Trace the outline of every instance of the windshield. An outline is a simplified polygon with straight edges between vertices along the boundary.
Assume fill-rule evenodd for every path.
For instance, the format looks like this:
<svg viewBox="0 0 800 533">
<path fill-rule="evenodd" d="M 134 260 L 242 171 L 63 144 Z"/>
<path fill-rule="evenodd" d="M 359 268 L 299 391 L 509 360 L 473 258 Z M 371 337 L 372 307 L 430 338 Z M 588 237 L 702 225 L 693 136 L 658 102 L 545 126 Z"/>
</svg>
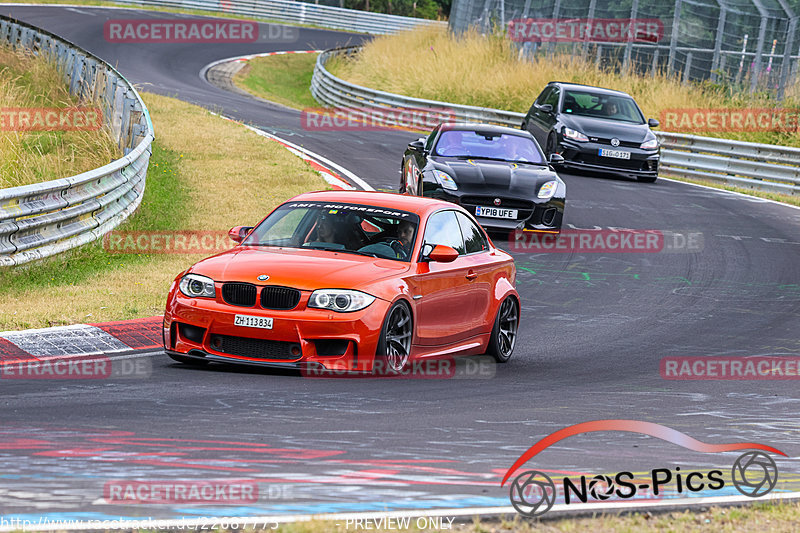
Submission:
<svg viewBox="0 0 800 533">
<path fill-rule="evenodd" d="M 403 211 L 365 205 L 315 202 L 291 202 L 281 206 L 253 230 L 243 242 L 244 245 L 317 249 L 357 254 L 409 262 L 415 240 L 419 219 L 417 215 Z"/>
<path fill-rule="evenodd" d="M 600 94 L 584 91 L 566 90 L 562 107 L 562 113 L 576 115 L 593 117 L 639 124 L 644 124 L 644 119 L 638 107 L 632 98 L 628 97 Z"/>
<path fill-rule="evenodd" d="M 434 155 L 470 158 L 480 158 L 538 164 L 544 164 L 544 157 L 536 143 L 529 137 L 518 135 L 487 132 L 458 130 L 450 130 L 442 133 L 438 140 L 434 151 Z"/>
</svg>

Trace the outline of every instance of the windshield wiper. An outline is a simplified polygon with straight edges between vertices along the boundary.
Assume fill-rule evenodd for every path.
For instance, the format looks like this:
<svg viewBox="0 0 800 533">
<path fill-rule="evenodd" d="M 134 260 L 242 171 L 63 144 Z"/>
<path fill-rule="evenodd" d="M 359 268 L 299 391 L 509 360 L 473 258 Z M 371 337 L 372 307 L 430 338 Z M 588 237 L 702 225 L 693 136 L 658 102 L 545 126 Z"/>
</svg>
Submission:
<svg viewBox="0 0 800 533">
<path fill-rule="evenodd" d="M 387 257 L 381 256 L 373 252 L 368 252 L 353 250 L 339 250 L 344 252 L 349 253 L 377 258 L 381 258 L 383 259 Z"/>
<path fill-rule="evenodd" d="M 535 162 L 527 160 L 518 160 L 498 158 L 485 156 L 455 156 L 456 158 L 461 159 L 468 160 L 472 159 L 477 160 L 482 160 L 497 161 L 509 163 L 521 163 L 539 165 L 547 166 L 547 163 L 543 162 Z"/>
</svg>

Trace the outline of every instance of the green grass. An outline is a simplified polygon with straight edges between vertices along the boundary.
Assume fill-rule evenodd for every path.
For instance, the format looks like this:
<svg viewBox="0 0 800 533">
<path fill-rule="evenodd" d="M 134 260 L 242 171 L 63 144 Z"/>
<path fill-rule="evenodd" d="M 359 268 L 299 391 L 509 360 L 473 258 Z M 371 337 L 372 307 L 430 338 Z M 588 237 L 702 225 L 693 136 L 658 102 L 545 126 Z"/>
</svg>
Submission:
<svg viewBox="0 0 800 533">
<path fill-rule="evenodd" d="M 250 59 L 247 64 L 234 78 L 234 83 L 239 87 L 258 97 L 287 106 L 299 109 L 320 107 L 311 94 L 310 88 L 314 67 L 318 54 L 287 54 Z"/>
<path fill-rule="evenodd" d="M 402 532 L 495 533 L 580 533 L 584 532 L 603 533 L 654 533 L 659 532 L 682 533 L 717 532 L 728 533 L 748 532 L 795 533 L 800 519 L 800 503 L 766 502 L 756 502 L 738 507 L 722 507 L 700 508 L 693 511 L 658 513 L 602 514 L 581 518 L 558 518 L 546 515 L 540 519 L 524 519 L 519 515 L 482 519 L 476 517 L 469 521 L 462 520 L 452 523 L 452 529 L 418 529 L 413 518 L 408 529 L 388 529 L 377 527 L 370 530 L 379 533 Z M 281 524 L 273 530 L 270 524 L 261 527 L 246 526 L 236 531 L 250 533 L 351 533 L 367 530 L 341 520 L 337 521 L 315 521 Z M 141 530 L 141 533 L 158 533 L 154 530 Z"/>
<path fill-rule="evenodd" d="M 90 278 L 100 272 L 123 268 L 148 261 L 149 257 L 138 254 L 108 254 L 103 248 L 102 242 L 98 241 L 58 256 L 12 269 L 0 269 L 0 296 L 14 291 L 66 285 L 73 286 Z M 127 231 L 140 231 L 180 229 L 186 218 L 185 211 L 174 206 L 186 204 L 187 197 L 177 178 L 179 155 L 163 147 L 156 141 L 153 146 L 145 193 L 138 210 L 123 227 Z"/>
</svg>

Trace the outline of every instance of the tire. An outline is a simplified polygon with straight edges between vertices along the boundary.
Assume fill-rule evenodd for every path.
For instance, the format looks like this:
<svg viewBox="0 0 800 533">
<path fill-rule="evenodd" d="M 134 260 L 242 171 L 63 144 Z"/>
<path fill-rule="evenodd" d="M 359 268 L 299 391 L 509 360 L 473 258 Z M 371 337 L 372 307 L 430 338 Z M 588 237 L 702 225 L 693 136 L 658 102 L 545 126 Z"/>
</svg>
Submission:
<svg viewBox="0 0 800 533">
<path fill-rule="evenodd" d="M 519 323 L 519 303 L 512 295 L 504 299 L 499 308 L 494 324 L 488 345 L 487 354 L 492 356 L 499 363 L 506 363 L 511 357 L 516 341 Z"/>
<path fill-rule="evenodd" d="M 191 358 L 178 355 L 171 354 L 167 354 L 170 358 L 177 362 L 191 366 L 200 367 L 208 365 L 208 361 L 199 360 Z"/>
<path fill-rule="evenodd" d="M 408 364 L 413 336 L 413 319 L 409 305 L 404 301 L 398 301 L 389 310 L 383 324 L 379 341 L 377 347 L 373 373 L 380 375 L 397 375 L 403 372 Z"/>
<path fill-rule="evenodd" d="M 655 183 L 657 179 L 657 176 L 653 176 L 651 177 L 639 177 L 638 176 L 637 181 L 644 183 Z"/>
</svg>

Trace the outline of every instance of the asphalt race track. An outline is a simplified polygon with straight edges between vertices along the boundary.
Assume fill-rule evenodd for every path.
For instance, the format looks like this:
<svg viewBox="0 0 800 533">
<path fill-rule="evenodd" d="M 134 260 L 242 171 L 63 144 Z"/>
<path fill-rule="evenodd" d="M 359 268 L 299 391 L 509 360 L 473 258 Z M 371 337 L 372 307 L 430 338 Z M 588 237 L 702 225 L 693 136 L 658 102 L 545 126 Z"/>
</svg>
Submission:
<svg viewBox="0 0 800 533">
<path fill-rule="evenodd" d="M 800 397 L 795 380 L 674 381 L 662 379 L 658 367 L 665 356 L 800 356 L 800 209 L 664 180 L 651 185 L 622 180 L 563 175 L 568 186 L 567 227 L 651 229 L 702 232 L 703 250 L 690 253 L 515 253 L 522 304 L 521 334 L 512 361 L 474 379 L 309 379 L 278 372 L 226 368 L 192 369 L 175 364 L 162 353 L 149 354 L 153 374 L 148 380 L 82 381 L 2 381 L 0 396 L 0 515 L 21 517 L 222 516 L 508 505 L 508 487 L 500 487 L 501 476 L 530 445 L 565 426 L 598 419 L 633 419 L 659 423 L 708 443 L 756 442 L 774 446 L 790 456 L 779 460 L 779 491 L 798 490 L 800 470 L 792 458 L 800 455 Z M 181 17 L 144 11 L 84 8 L 0 6 L 0 12 L 59 34 L 110 62 L 141 89 L 173 96 L 220 111 L 313 150 L 354 172 L 377 189 L 397 189 L 402 150 L 417 135 L 405 132 L 311 132 L 302 130 L 298 112 L 221 90 L 198 77 L 203 66 L 218 59 L 273 50 L 320 49 L 361 42 L 364 36 L 300 27 L 298 42 L 239 44 L 110 44 L 103 39 L 103 22 L 110 18 Z M 699 453 L 647 436 L 608 431 L 574 436 L 539 454 L 528 466 L 547 472 L 646 472 L 658 467 L 729 471 L 738 453 Z M 261 487 L 257 503 L 210 506 L 184 504 L 114 505 L 103 502 L 103 485 L 110 480 L 210 479 L 258 479 Z M 727 485 L 722 491 L 705 491 L 694 495 L 715 496 L 739 493 Z"/>
</svg>

